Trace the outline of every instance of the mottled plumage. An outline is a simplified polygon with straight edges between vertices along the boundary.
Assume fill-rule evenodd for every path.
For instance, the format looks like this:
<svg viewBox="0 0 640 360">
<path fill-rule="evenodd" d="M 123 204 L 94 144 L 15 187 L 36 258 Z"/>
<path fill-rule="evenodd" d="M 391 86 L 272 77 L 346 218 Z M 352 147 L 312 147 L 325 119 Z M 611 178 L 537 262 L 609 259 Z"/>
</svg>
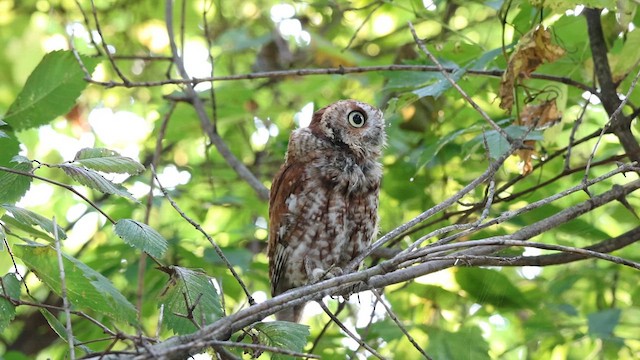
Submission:
<svg viewBox="0 0 640 360">
<path fill-rule="evenodd" d="M 383 116 L 381 111 L 367 104 L 353 100 L 342 100 L 316 111 L 308 128 L 296 129 L 290 136 L 285 162 L 274 178 L 270 194 L 269 221 L 269 240 L 268 253 L 272 295 L 276 296 L 288 290 L 341 273 L 343 267 L 363 251 L 377 231 L 378 215 L 378 197 L 382 171 L 379 158 L 386 139 Z M 280 320 L 299 321 L 304 305 L 280 311 L 276 316 Z"/>
</svg>

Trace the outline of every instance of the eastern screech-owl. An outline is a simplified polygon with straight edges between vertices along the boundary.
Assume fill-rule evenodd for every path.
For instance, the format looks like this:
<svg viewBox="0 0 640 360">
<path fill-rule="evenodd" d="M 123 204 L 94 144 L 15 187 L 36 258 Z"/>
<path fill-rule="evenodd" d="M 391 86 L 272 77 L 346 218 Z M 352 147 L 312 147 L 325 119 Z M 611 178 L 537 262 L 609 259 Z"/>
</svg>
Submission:
<svg viewBox="0 0 640 360">
<path fill-rule="evenodd" d="M 365 103 L 353 100 L 341 100 L 315 112 L 309 127 L 295 130 L 290 137 L 285 162 L 274 178 L 270 194 L 269 213 L 269 242 L 268 246 L 269 268 L 272 295 L 276 296 L 290 289 L 339 274 L 346 265 L 363 251 L 377 231 L 378 217 L 377 213 L 379 189 L 382 175 L 382 167 L 378 160 L 386 139 L 383 115 L 381 111 Z M 298 322 L 305 304 L 283 310 L 276 314 L 276 319 Z"/>
</svg>

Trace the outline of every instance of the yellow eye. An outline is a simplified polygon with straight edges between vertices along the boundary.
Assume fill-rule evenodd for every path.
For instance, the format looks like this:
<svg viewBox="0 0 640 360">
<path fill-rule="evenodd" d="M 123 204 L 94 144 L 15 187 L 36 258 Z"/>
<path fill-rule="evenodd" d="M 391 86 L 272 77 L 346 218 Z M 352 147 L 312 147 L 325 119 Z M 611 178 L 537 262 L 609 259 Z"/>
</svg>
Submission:
<svg viewBox="0 0 640 360">
<path fill-rule="evenodd" d="M 348 114 L 348 120 L 350 124 L 354 127 L 358 128 L 362 127 L 365 123 L 366 119 L 366 117 L 362 112 L 358 111 L 353 111 Z"/>
</svg>

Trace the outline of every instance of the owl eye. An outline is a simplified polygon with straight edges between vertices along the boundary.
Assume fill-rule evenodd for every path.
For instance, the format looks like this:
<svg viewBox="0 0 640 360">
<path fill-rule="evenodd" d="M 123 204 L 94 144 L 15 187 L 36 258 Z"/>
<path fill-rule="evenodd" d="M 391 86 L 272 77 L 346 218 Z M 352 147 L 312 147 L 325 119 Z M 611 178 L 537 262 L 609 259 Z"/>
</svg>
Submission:
<svg viewBox="0 0 640 360">
<path fill-rule="evenodd" d="M 358 128 L 362 127 L 365 123 L 366 119 L 366 117 L 362 112 L 358 111 L 353 111 L 348 114 L 348 120 L 350 124 L 354 127 Z"/>
</svg>

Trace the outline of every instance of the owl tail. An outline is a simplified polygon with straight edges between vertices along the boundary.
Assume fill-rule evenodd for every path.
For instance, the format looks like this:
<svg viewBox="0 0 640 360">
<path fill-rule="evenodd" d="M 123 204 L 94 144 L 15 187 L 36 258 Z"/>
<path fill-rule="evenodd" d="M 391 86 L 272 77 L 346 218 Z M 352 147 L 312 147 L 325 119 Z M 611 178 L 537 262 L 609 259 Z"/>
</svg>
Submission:
<svg viewBox="0 0 640 360">
<path fill-rule="evenodd" d="M 285 309 L 280 311 L 275 314 L 276 320 L 294 322 L 298 323 L 300 321 L 303 310 L 306 304 L 302 304 Z"/>
</svg>

